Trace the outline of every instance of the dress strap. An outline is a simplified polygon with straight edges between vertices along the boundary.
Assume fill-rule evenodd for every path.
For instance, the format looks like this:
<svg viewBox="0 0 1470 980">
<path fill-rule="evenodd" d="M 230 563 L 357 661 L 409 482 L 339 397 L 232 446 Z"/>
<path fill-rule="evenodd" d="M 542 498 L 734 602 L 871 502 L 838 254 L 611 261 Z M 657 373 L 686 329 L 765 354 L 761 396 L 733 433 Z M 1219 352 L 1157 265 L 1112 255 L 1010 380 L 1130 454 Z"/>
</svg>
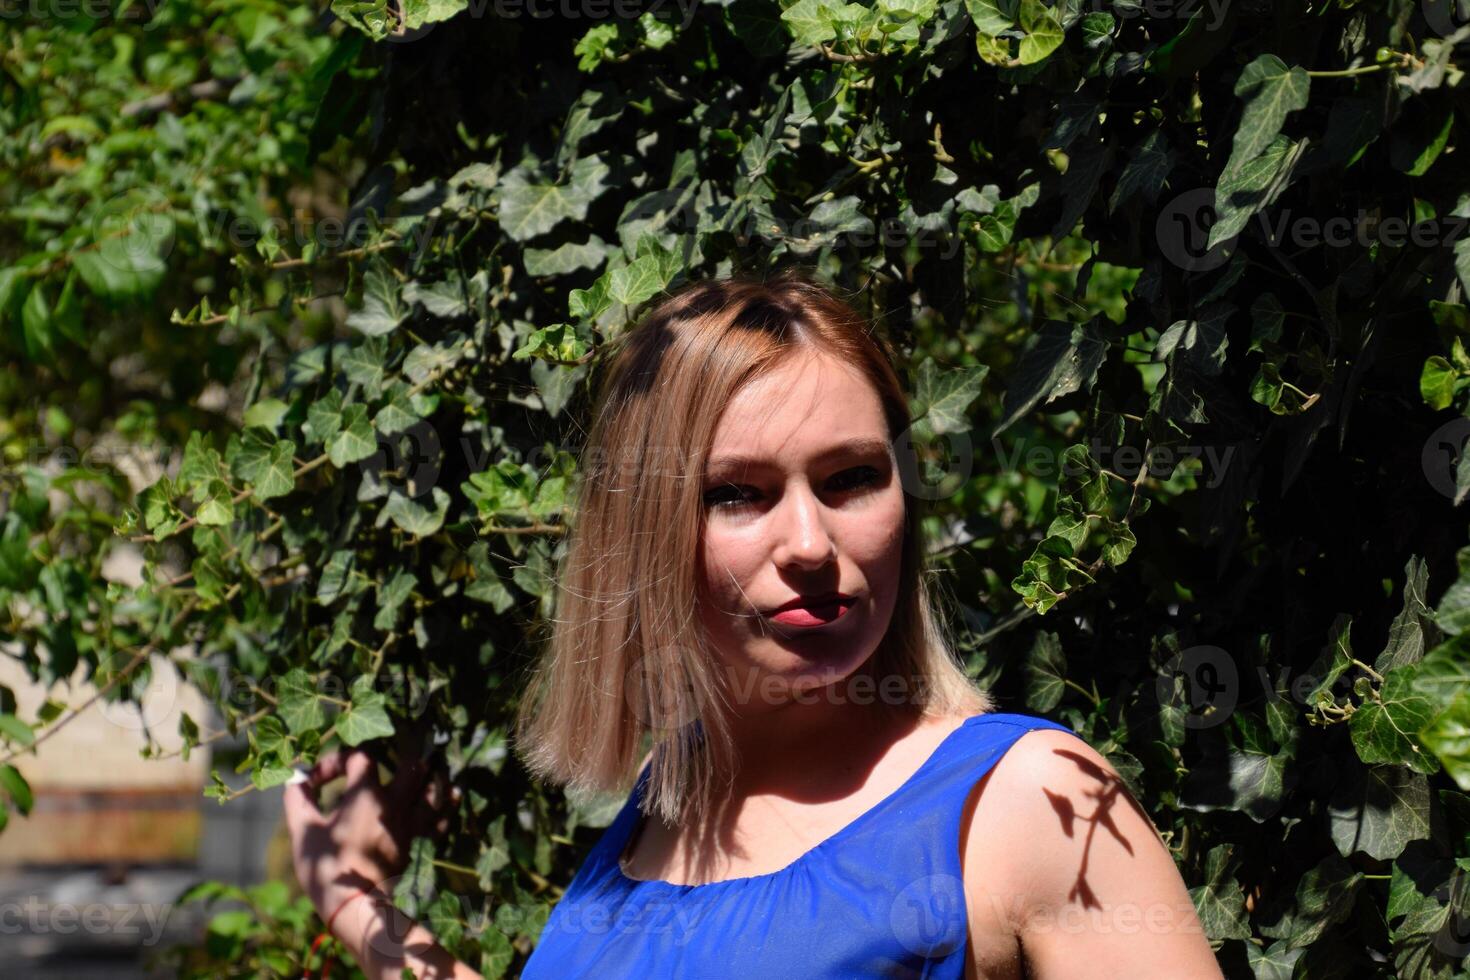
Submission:
<svg viewBox="0 0 1470 980">
<path fill-rule="evenodd" d="M 878 807 L 881 811 L 855 825 L 841 845 L 828 850 L 822 870 L 839 890 L 871 890 L 881 881 L 881 889 L 871 898 L 882 905 L 873 912 L 885 918 L 900 946 L 925 959 L 944 959 L 964 947 L 968 925 L 960 842 L 964 805 L 975 786 L 1026 733 L 1043 728 L 1077 734 L 1064 724 L 1020 713 L 993 712 L 969 718 L 950 734 L 910 782 Z"/>
</svg>

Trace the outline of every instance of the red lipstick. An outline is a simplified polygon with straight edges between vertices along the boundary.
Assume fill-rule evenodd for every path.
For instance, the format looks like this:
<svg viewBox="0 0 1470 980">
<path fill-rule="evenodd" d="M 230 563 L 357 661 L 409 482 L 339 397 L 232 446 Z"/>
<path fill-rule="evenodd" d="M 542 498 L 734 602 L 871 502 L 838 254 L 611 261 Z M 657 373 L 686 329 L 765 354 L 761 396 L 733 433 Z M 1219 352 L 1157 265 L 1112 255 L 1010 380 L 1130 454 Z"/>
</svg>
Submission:
<svg viewBox="0 0 1470 980">
<path fill-rule="evenodd" d="M 785 626 L 806 628 L 822 626 L 837 620 L 852 608 L 856 601 L 854 597 L 840 592 L 830 592 L 819 594 L 799 596 L 766 613 L 769 618 Z"/>
</svg>

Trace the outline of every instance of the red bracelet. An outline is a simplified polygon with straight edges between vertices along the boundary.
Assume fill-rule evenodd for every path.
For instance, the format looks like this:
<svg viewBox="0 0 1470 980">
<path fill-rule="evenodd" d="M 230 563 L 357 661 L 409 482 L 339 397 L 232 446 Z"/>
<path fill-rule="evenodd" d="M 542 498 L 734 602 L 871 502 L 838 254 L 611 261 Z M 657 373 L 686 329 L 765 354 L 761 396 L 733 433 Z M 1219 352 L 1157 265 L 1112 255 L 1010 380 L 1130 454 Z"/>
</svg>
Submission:
<svg viewBox="0 0 1470 980">
<path fill-rule="evenodd" d="M 338 914 L 351 902 L 357 898 L 373 894 L 370 890 L 361 890 L 342 902 L 326 921 L 325 928 L 314 940 L 307 955 L 303 968 L 303 980 L 310 980 L 310 971 L 309 962 L 323 942 L 332 937 L 332 925 Z M 325 955 L 323 962 L 319 980 L 327 980 L 331 963 L 334 959 L 329 955 Z"/>
</svg>

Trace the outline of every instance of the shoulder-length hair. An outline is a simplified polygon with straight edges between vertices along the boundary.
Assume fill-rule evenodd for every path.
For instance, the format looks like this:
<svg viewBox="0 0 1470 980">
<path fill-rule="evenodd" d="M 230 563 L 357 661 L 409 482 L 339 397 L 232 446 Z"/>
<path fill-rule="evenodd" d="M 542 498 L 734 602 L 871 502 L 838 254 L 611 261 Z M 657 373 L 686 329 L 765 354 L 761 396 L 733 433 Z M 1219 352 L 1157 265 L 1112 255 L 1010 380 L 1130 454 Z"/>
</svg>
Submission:
<svg viewBox="0 0 1470 980">
<path fill-rule="evenodd" d="M 515 723 L 515 749 L 532 774 L 576 794 L 625 793 L 636 778 L 643 753 L 652 751 L 644 806 L 674 824 L 687 815 L 700 822 L 714 809 L 720 774 L 728 783 L 738 762 L 725 720 L 726 691 L 717 655 L 704 636 L 696 612 L 704 466 L 721 412 L 741 387 L 799 352 L 816 349 L 858 369 L 880 397 L 892 442 L 910 428 L 907 402 L 889 346 L 849 304 L 798 271 L 763 279 L 728 277 L 696 282 L 656 306 L 638 324 L 617 337 L 599 387 L 573 501 L 548 641 L 533 671 Z M 875 703 L 916 717 L 993 711 L 992 698 L 970 680 L 951 652 L 925 576 L 920 500 L 905 492 L 904 545 L 896 605 L 885 637 L 863 668 L 881 683 L 898 679 L 903 699 L 875 698 Z"/>
</svg>

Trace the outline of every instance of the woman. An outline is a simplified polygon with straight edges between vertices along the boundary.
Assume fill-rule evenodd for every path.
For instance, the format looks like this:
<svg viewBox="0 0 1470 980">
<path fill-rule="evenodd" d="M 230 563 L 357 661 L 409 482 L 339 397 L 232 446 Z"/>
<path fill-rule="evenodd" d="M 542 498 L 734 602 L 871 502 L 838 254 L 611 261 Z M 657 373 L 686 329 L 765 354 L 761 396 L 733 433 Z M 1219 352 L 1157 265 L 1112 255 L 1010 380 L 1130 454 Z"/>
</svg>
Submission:
<svg viewBox="0 0 1470 980">
<path fill-rule="evenodd" d="M 555 909 L 522 976 L 532 979 L 569 977 L 1220 977 L 1220 972 L 1171 856 L 1108 762 L 1062 724 L 995 710 L 952 658 L 929 603 L 916 495 L 905 493 L 907 404 L 887 350 L 850 306 L 798 275 L 764 281 L 726 279 L 697 283 L 661 305 L 621 338 L 593 418 L 550 641 L 518 718 L 516 749 L 534 774 L 579 793 L 632 791 Z M 474 976 L 384 903 L 349 899 L 398 868 L 393 826 L 421 776 L 403 774 L 384 792 L 371 764 L 330 756 L 286 801 L 299 878 L 324 916 L 348 902 L 333 928 L 373 976 L 397 976 L 402 965 L 437 976 Z M 348 801 L 326 817 L 313 804 L 313 788 L 346 771 Z"/>
</svg>

